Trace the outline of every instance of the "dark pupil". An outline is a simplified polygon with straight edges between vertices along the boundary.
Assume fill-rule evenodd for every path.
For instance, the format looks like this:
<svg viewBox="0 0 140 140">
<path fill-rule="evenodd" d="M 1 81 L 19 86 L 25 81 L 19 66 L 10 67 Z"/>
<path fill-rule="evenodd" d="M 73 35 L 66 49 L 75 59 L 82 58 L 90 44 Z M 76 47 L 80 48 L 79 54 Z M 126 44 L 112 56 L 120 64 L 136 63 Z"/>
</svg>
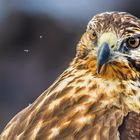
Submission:
<svg viewBox="0 0 140 140">
<path fill-rule="evenodd" d="M 93 32 L 93 36 L 96 36 L 96 32 Z"/>
<path fill-rule="evenodd" d="M 136 41 L 135 40 L 134 38 L 130 38 L 130 42 L 129 40 L 130 44 L 134 45 Z"/>
</svg>

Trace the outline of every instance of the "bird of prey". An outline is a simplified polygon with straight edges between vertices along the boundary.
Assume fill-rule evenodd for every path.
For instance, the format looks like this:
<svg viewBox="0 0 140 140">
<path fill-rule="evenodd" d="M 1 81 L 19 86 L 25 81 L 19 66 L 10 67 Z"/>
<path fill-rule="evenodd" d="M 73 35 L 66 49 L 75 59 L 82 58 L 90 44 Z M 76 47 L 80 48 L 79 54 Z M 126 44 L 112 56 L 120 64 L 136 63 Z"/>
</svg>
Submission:
<svg viewBox="0 0 140 140">
<path fill-rule="evenodd" d="M 0 140 L 121 140 L 140 140 L 140 65 L 140 20 L 134 16 L 125 12 L 106 12 L 95 15 L 89 22 L 85 32 L 82 36 L 77 46 L 76 56 L 72 61 L 69 66 L 48 89 L 29 106 L 16 115 L 7 125 L 3 131 Z"/>
</svg>

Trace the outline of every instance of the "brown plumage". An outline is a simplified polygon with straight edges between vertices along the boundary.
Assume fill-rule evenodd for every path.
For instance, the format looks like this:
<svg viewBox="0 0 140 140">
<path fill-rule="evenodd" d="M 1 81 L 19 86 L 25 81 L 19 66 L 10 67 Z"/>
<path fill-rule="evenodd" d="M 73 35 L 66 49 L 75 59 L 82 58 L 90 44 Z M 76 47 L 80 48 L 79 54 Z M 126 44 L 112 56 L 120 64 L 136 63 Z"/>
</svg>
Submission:
<svg viewBox="0 0 140 140">
<path fill-rule="evenodd" d="M 140 115 L 137 113 L 140 113 L 140 53 L 139 43 L 140 37 L 140 20 L 137 18 L 125 12 L 106 12 L 94 16 L 88 25 L 86 30 L 77 46 L 77 52 L 75 57 L 69 66 L 49 88 L 29 106 L 15 116 L 7 125 L 1 135 L 0 140 L 120 140 L 118 139 L 127 140 L 140 140 Z"/>
</svg>

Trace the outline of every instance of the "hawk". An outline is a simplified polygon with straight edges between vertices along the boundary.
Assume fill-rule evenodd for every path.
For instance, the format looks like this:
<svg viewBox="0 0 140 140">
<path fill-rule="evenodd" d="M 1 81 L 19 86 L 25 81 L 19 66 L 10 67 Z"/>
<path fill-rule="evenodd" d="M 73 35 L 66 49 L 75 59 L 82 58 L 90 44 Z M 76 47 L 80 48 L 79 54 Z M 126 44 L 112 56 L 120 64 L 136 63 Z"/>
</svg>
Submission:
<svg viewBox="0 0 140 140">
<path fill-rule="evenodd" d="M 30 105 L 19 113 L 10 121 L 1 134 L 0 140 L 120 140 L 118 139 L 127 140 L 140 140 L 140 113 L 140 88 L 140 20 L 134 16 L 125 12 L 106 12 L 104 13 L 98 14 L 93 17 L 88 24 L 85 32 L 82 36 L 77 46 L 76 56 L 72 61 L 69 66 L 47 90 Z"/>
</svg>

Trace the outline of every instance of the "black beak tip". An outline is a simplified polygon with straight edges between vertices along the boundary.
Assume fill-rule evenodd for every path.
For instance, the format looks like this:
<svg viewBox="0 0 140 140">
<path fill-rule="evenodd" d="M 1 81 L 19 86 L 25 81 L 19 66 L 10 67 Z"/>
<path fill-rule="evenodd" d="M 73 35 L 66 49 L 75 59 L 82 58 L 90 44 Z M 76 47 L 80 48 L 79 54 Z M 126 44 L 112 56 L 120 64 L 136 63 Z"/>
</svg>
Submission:
<svg viewBox="0 0 140 140">
<path fill-rule="evenodd" d="M 100 72 L 102 65 L 97 65 L 97 74 L 100 74 Z"/>
</svg>

